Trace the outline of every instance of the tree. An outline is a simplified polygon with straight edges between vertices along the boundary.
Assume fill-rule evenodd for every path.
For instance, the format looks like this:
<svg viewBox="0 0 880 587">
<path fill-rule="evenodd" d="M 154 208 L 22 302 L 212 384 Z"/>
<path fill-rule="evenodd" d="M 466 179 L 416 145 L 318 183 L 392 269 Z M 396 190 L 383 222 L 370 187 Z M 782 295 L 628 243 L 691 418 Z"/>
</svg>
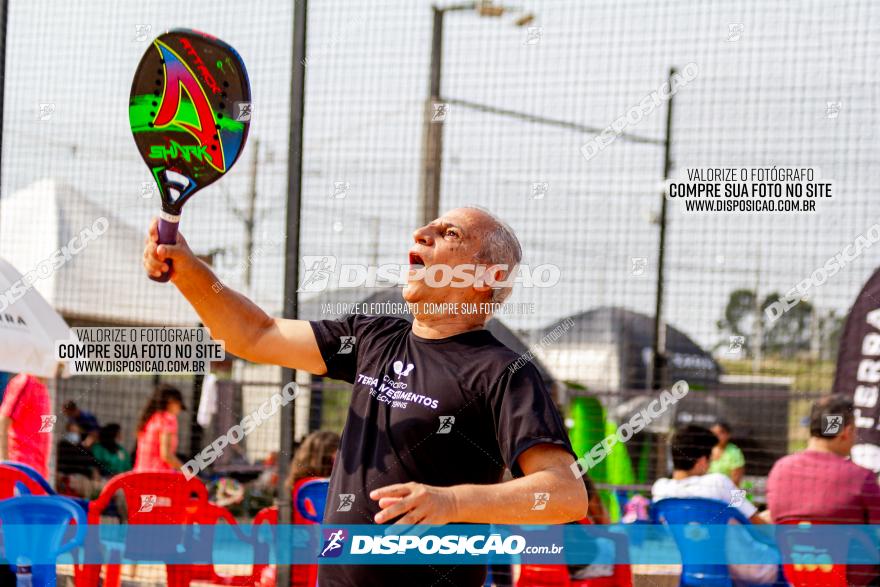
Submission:
<svg viewBox="0 0 880 587">
<path fill-rule="evenodd" d="M 730 343 L 730 337 L 743 337 L 742 349 L 744 354 L 751 356 L 750 337 L 755 316 L 755 295 L 753 291 L 746 289 L 738 289 L 731 293 L 725 309 L 723 319 L 716 323 L 718 330 L 728 335 L 728 339 L 724 339 L 719 343 L 719 347 L 727 347 Z"/>
<path fill-rule="evenodd" d="M 769 322 L 765 313 L 769 305 L 780 299 L 780 293 L 774 292 L 769 294 L 757 305 L 754 291 L 747 289 L 738 289 L 731 292 L 722 319 L 717 322 L 717 329 L 728 336 L 720 342 L 719 347 L 728 347 L 732 336 L 742 337 L 742 348 L 745 356 L 753 357 L 757 349 L 755 340 L 760 332 L 762 350 L 769 354 L 773 354 L 785 357 L 792 357 L 799 353 L 811 350 L 811 341 L 818 355 L 824 357 L 834 353 L 842 325 L 842 318 L 837 317 L 832 310 L 821 316 L 810 302 L 803 300 L 786 311 L 773 322 Z"/>
<path fill-rule="evenodd" d="M 812 330 L 814 326 L 815 313 L 812 304 L 802 300 L 782 314 L 771 324 L 769 329 L 765 329 L 765 348 L 768 353 L 790 358 L 801 352 L 810 350 Z M 779 294 L 775 293 L 770 296 L 774 302 L 780 298 Z"/>
</svg>

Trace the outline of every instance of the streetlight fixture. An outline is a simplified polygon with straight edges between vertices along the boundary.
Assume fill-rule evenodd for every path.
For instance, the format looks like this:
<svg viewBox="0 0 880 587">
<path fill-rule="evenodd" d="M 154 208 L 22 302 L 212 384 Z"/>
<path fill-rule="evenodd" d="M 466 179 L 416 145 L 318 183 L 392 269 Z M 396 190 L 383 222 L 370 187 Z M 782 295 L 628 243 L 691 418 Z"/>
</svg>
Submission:
<svg viewBox="0 0 880 587">
<path fill-rule="evenodd" d="M 423 152 L 423 161 L 421 173 L 421 202 L 420 219 L 423 224 L 427 224 L 439 215 L 440 182 L 441 175 L 443 128 L 447 106 L 441 98 L 442 51 L 444 14 L 448 12 L 473 11 L 482 17 L 498 18 L 504 15 L 521 13 L 513 24 L 518 27 L 523 27 L 534 21 L 535 15 L 517 7 L 504 5 L 484 0 L 484 1 L 456 4 L 443 7 L 432 6 L 433 20 L 429 83 L 429 90 L 424 109 Z"/>
</svg>

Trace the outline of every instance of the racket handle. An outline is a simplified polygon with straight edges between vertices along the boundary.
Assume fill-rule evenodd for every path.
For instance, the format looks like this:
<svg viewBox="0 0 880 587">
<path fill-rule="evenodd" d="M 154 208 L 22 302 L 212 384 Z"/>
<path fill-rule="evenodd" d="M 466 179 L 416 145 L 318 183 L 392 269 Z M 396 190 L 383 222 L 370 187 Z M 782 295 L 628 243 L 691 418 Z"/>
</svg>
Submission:
<svg viewBox="0 0 880 587">
<path fill-rule="evenodd" d="M 180 216 L 172 216 L 164 213 L 160 216 L 158 226 L 159 240 L 159 244 L 175 244 L 177 239 L 179 220 Z M 158 277 L 150 276 L 150 279 L 154 281 L 164 283 L 170 280 L 173 269 L 173 265 L 171 259 L 166 259 L 165 262 L 169 267 L 169 271 L 164 273 Z"/>
</svg>

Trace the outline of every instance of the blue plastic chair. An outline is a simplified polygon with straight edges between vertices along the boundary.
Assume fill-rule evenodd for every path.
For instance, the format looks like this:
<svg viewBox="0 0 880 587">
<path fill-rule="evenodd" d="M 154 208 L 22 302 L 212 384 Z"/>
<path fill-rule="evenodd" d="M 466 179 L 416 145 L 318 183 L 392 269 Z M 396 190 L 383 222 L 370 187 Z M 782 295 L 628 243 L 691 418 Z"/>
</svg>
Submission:
<svg viewBox="0 0 880 587">
<path fill-rule="evenodd" d="M 28 465 L 12 461 L 2 461 L 0 464 L 6 465 L 17 469 L 27 474 L 32 479 L 41 486 L 47 495 L 58 495 L 54 489 L 42 475 L 35 469 Z M 88 500 L 71 496 L 59 496 L 70 500 L 76 503 L 82 508 L 84 512 L 88 513 Z"/>
<path fill-rule="evenodd" d="M 752 524 L 735 508 L 722 501 L 698 498 L 669 498 L 652 502 L 651 515 L 655 522 L 668 524 L 681 554 L 682 568 L 680 587 L 733 587 L 727 564 L 706 564 L 695 562 L 703 559 L 707 549 L 716 550 L 721 557 L 725 554 L 725 531 L 723 527 L 733 520 L 747 527 Z M 764 537 L 752 532 L 755 541 L 769 544 Z M 777 582 L 770 585 L 785 584 L 780 568 Z M 693 532 L 700 525 L 705 532 Z"/>
<path fill-rule="evenodd" d="M 325 480 L 314 480 L 303 483 L 299 488 L 297 492 L 295 506 L 302 517 L 318 524 L 322 523 L 327 496 L 329 488 L 329 481 Z M 314 509 L 316 515 L 311 513 L 305 505 L 308 500 Z"/>
<path fill-rule="evenodd" d="M 0 532 L 2 532 L 5 556 L 10 563 L 15 563 L 21 556 L 31 561 L 44 561 L 52 558 L 52 563 L 34 564 L 31 569 L 33 586 L 38 587 L 54 587 L 56 583 L 56 569 L 54 561 L 58 556 L 83 544 L 87 530 L 87 520 L 85 512 L 76 504 L 62 496 L 43 496 L 23 495 L 0 501 Z M 70 538 L 70 529 L 75 529 L 74 536 Z M 70 521 L 75 521 L 76 525 L 71 528 Z"/>
</svg>

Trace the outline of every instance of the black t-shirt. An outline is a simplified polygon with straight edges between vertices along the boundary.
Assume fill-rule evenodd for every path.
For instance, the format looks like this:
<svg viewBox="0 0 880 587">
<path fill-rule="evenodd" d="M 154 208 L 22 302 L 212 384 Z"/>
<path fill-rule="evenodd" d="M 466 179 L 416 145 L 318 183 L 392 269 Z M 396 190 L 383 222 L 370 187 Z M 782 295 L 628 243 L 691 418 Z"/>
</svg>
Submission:
<svg viewBox="0 0 880 587">
<path fill-rule="evenodd" d="M 396 483 L 415 482 L 438 486 L 499 483 L 506 466 L 517 477 L 522 475 L 516 459 L 528 448 L 543 443 L 556 444 L 573 454 L 563 422 L 536 368 L 529 362 L 517 369 L 508 369 L 520 356 L 500 342 L 487 330 L 474 330 L 443 339 L 425 339 L 413 334 L 410 323 L 401 318 L 355 315 L 336 321 L 314 321 L 312 326 L 330 377 L 355 384 L 338 455 L 332 471 L 324 521 L 324 525 L 371 524 L 380 507 L 368 496 L 372 490 Z M 485 567 L 474 565 L 451 566 L 321 565 L 319 572 L 320 587 L 359 587 L 396 585 L 481 586 L 485 578 Z"/>
</svg>

